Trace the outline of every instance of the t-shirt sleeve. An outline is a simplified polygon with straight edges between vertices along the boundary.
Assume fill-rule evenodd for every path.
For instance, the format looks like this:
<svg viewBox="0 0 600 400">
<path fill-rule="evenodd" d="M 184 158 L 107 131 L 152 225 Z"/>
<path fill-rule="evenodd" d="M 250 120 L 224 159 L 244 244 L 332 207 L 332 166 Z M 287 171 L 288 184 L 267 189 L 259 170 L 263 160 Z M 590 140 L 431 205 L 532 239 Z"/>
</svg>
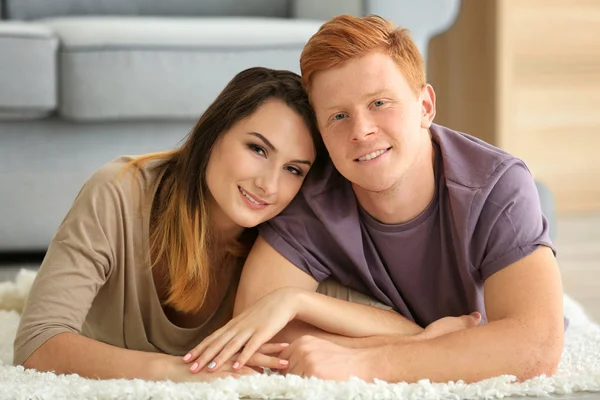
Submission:
<svg viewBox="0 0 600 400">
<path fill-rule="evenodd" d="M 14 365 L 22 365 L 31 354 L 45 342 L 56 335 L 65 332 L 80 333 L 87 314 L 97 293 L 108 278 L 115 261 L 115 256 L 111 242 L 117 237 L 120 218 L 120 204 L 118 192 L 113 184 L 102 174 L 96 173 L 82 188 L 50 244 L 43 262 L 34 281 L 26 302 L 14 343 Z"/>
<path fill-rule="evenodd" d="M 318 244 L 329 242 L 325 238 L 327 234 L 322 223 L 315 215 L 305 202 L 300 194 L 282 213 L 259 226 L 259 233 L 272 247 L 289 261 L 320 282 L 331 276 L 331 272 L 323 258 L 323 253 L 319 251 Z"/>
<path fill-rule="evenodd" d="M 539 196 L 532 175 L 523 162 L 518 162 L 511 165 L 503 171 L 484 201 L 473 238 L 473 244 L 475 248 L 475 267 L 479 269 L 482 281 L 486 279 L 493 274 L 530 254 L 541 245 L 547 246 L 554 250 L 550 237 L 548 222 L 542 213 Z"/>
</svg>

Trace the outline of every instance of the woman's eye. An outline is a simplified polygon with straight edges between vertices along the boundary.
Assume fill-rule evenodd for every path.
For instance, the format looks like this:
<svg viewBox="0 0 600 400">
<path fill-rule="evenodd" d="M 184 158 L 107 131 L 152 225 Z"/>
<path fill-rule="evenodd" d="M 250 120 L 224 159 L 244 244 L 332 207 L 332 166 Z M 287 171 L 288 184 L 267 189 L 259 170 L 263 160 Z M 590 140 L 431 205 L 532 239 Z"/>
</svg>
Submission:
<svg viewBox="0 0 600 400">
<path fill-rule="evenodd" d="M 297 168 L 292 166 L 288 166 L 287 168 L 286 166 L 286 170 L 296 175 L 303 176 L 302 170 L 301 170 Z"/>
<path fill-rule="evenodd" d="M 346 115 L 343 113 L 338 113 L 340 114 L 336 114 L 334 117 L 335 120 L 340 120 L 344 119 Z"/>
<path fill-rule="evenodd" d="M 256 153 L 262 156 L 264 156 L 266 155 L 266 151 L 261 147 L 256 145 L 249 145 L 249 148 Z"/>
</svg>

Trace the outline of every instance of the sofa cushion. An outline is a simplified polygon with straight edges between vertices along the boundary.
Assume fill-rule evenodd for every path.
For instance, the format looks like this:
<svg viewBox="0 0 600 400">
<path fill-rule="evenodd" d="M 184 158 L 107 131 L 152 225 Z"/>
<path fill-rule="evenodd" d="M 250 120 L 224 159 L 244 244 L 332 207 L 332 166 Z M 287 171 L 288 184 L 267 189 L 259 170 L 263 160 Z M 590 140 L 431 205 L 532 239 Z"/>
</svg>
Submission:
<svg viewBox="0 0 600 400">
<path fill-rule="evenodd" d="M 0 0 L 5 1 L 8 14 L 12 19 L 32 19 L 63 16 L 100 15 L 118 15 L 175 16 L 252 16 L 275 17 L 287 17 L 289 13 L 289 0 L 284 0 Z"/>
<path fill-rule="evenodd" d="M 300 20 L 245 18 L 178 18 L 74 17 L 41 21 L 58 35 L 61 41 L 59 78 L 61 98 L 58 110 L 63 117 L 79 120 L 95 120 L 155 118 L 189 119 L 198 117 L 235 74 L 248 67 L 259 66 L 299 71 L 299 56 L 306 41 L 317 31 L 321 23 Z"/>
<path fill-rule="evenodd" d="M 3 21 L 0 26 L 0 118 L 36 118 L 47 114 L 56 108 L 57 100 L 56 67 L 56 56 L 58 41 L 49 28 L 37 24 L 12 21 Z"/>
</svg>

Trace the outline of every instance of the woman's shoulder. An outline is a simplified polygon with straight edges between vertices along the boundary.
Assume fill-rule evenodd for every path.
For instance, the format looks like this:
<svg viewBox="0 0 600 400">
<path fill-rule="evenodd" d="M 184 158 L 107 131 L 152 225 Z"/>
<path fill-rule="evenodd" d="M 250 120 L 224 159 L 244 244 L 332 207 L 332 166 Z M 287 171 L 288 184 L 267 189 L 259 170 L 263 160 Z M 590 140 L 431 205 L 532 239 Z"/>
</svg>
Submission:
<svg viewBox="0 0 600 400">
<path fill-rule="evenodd" d="M 103 165 L 94 172 L 84 184 L 77 197 L 81 200 L 86 199 L 100 207 L 108 206 L 107 202 L 132 205 L 143 206 L 154 188 L 160 173 L 160 162 L 156 160 L 151 160 L 141 163 L 135 163 L 139 156 L 124 155 L 116 158 Z"/>
<path fill-rule="evenodd" d="M 152 160 L 141 163 L 134 162 L 140 157 L 129 155 L 123 155 L 112 160 L 103 165 L 94 172 L 85 184 L 87 186 L 96 188 L 111 187 L 124 192 L 131 192 L 132 189 L 144 189 L 149 187 L 156 181 L 159 171 L 157 160 Z"/>
</svg>

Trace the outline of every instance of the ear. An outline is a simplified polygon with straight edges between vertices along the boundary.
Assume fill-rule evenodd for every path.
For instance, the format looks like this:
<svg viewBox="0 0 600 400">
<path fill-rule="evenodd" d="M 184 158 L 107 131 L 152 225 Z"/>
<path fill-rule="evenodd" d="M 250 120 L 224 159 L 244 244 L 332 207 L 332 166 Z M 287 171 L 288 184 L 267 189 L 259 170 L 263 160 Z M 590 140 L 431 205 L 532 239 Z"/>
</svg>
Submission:
<svg viewBox="0 0 600 400">
<path fill-rule="evenodd" d="M 421 127 L 426 129 L 430 128 L 436 113 L 435 94 L 433 87 L 429 84 L 425 84 L 422 89 L 420 97 L 421 103 Z"/>
</svg>

